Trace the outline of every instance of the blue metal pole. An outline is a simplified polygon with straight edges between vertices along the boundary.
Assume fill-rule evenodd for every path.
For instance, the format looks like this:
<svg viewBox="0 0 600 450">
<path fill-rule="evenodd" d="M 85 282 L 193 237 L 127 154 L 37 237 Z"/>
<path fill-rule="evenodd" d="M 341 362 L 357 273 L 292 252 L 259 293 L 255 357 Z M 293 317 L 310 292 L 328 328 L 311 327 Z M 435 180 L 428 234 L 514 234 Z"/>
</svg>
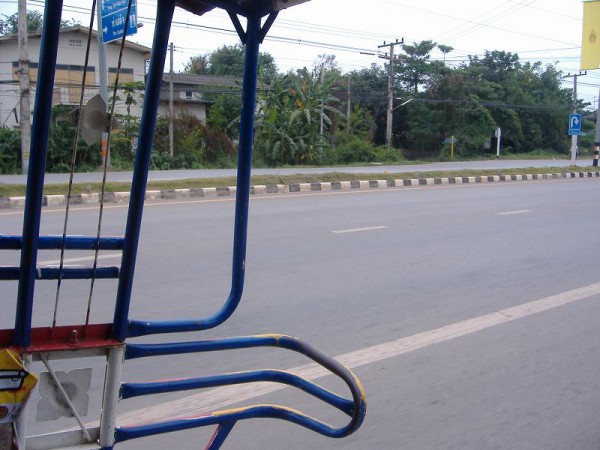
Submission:
<svg viewBox="0 0 600 450">
<path fill-rule="evenodd" d="M 126 338 L 127 325 L 141 225 L 150 160 L 164 68 L 171 24 L 175 6 L 175 0 L 159 0 L 157 4 L 157 15 L 152 54 L 149 70 L 134 170 L 125 236 L 125 242 L 121 266 L 121 274 L 118 286 L 113 326 L 113 337 L 121 342 Z"/>
<path fill-rule="evenodd" d="M 256 89 L 258 78 L 258 61 L 260 42 L 262 37 L 261 24 L 261 16 L 257 14 L 248 17 L 246 40 L 246 49 L 242 96 L 243 104 L 241 114 L 236 197 L 231 288 L 229 296 L 221 309 L 214 315 L 204 318 L 193 320 L 161 321 L 152 322 L 144 321 L 131 321 L 129 328 L 129 336 L 139 336 L 149 334 L 194 331 L 216 327 L 228 319 L 236 309 L 242 297 L 245 275 L 245 267 L 249 202 L 251 173 L 252 151 L 254 132 L 254 118 L 256 106 Z M 126 235 L 126 243 L 129 241 Z"/>
<path fill-rule="evenodd" d="M 51 116 L 52 100 L 62 7 L 62 0 L 46 2 L 39 60 L 39 69 L 36 87 L 36 96 L 34 108 L 34 117 L 31 133 L 30 161 L 28 173 L 23 228 L 23 243 L 20 264 L 21 268 L 18 287 L 14 337 L 14 345 L 26 347 L 30 345 L 30 339 L 36 271 L 44 179 L 47 155 L 49 130 Z"/>
<path fill-rule="evenodd" d="M 240 126 L 240 136 L 238 154 L 238 166 L 235 217 L 233 252 L 232 281 L 231 291 L 228 300 L 221 312 L 220 317 L 216 317 L 217 325 L 228 319 L 235 310 L 241 299 L 244 285 L 249 202 L 251 175 L 252 152 L 254 135 L 254 119 L 256 104 L 256 89 L 258 78 L 258 62 L 260 42 L 261 24 L 259 15 L 248 17 L 246 50 L 242 97 L 243 101 Z"/>
<path fill-rule="evenodd" d="M 219 424 L 214 434 L 207 446 L 205 450 L 219 450 L 228 436 L 231 432 L 233 428 L 236 423 L 235 421 L 226 423 Z"/>
</svg>

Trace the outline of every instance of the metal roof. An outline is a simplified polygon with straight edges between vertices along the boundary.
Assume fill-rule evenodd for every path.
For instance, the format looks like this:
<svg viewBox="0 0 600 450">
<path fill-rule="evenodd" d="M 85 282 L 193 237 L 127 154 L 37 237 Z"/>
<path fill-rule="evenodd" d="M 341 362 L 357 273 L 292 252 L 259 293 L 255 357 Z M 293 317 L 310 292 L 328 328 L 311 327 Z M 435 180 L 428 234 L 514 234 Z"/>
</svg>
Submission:
<svg viewBox="0 0 600 450">
<path fill-rule="evenodd" d="M 257 14 L 263 16 L 310 0 L 179 0 L 176 5 L 197 15 L 201 15 L 215 8 L 220 8 L 239 15 L 246 16 Z"/>
<path fill-rule="evenodd" d="M 242 80 L 241 78 L 226 76 L 200 75 L 193 74 L 177 73 L 170 74 L 166 72 L 163 76 L 163 82 L 169 82 L 173 79 L 173 83 L 197 86 L 208 86 L 234 88 L 241 88 Z"/>
</svg>

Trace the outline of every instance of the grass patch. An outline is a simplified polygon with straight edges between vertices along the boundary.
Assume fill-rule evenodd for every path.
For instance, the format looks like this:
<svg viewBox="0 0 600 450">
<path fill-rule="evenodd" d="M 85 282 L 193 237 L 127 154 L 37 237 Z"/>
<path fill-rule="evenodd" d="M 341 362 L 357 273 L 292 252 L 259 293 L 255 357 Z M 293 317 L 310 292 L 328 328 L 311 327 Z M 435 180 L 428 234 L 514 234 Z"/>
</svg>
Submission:
<svg viewBox="0 0 600 450">
<path fill-rule="evenodd" d="M 251 180 L 252 185 L 286 184 L 345 181 L 384 180 L 462 176 L 538 174 L 551 173 L 584 172 L 599 172 L 599 167 L 569 167 L 531 168 L 487 170 L 433 171 L 429 172 L 375 173 L 339 173 L 278 175 L 265 175 L 253 176 Z M 211 178 L 157 181 L 148 181 L 147 190 L 157 190 L 236 186 L 236 177 L 221 177 L 219 178 Z M 16 185 L 0 184 L 0 197 L 25 196 L 25 185 Z M 73 194 L 86 193 L 98 193 L 101 189 L 101 183 L 74 183 L 73 188 Z M 44 186 L 44 195 L 66 195 L 68 186 L 65 182 L 64 184 L 50 184 Z M 118 183 L 112 182 L 106 185 L 106 192 L 126 192 L 130 190 L 130 183 L 122 182 Z"/>
</svg>

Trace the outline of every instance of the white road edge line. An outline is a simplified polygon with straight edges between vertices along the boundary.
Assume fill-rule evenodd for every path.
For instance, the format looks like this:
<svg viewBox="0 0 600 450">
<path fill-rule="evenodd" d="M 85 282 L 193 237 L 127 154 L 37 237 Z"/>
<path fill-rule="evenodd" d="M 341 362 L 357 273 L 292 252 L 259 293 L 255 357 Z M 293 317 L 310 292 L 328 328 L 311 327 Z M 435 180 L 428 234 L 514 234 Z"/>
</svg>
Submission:
<svg viewBox="0 0 600 450">
<path fill-rule="evenodd" d="M 335 358 L 350 369 L 406 354 L 426 347 L 485 330 L 489 328 L 556 308 L 600 294 L 600 283 L 590 285 L 484 315 L 388 342 L 340 355 Z M 254 384 L 216 388 L 192 395 L 184 399 L 163 403 L 159 405 L 127 412 L 119 416 L 119 425 L 127 425 L 164 420 L 171 414 L 175 417 L 187 417 L 227 408 L 234 404 L 287 388 L 284 386 L 268 383 Z M 289 369 L 289 371 L 312 381 L 331 374 L 316 364 L 308 364 Z"/>
<path fill-rule="evenodd" d="M 354 233 L 359 232 L 374 231 L 373 230 L 385 229 L 389 228 L 386 226 L 374 226 L 370 227 L 367 227 L 351 229 L 336 230 L 332 231 L 332 233 L 337 234 Z"/>
<path fill-rule="evenodd" d="M 93 261 L 95 256 L 87 256 L 85 257 L 70 258 L 62 260 L 65 263 L 71 263 L 89 261 Z M 123 255 L 120 253 L 116 253 L 112 254 L 99 255 L 98 260 L 105 259 L 119 258 Z M 50 265 L 56 265 L 60 264 L 60 260 L 50 260 L 46 261 L 39 261 L 39 265 L 45 266 Z"/>
<path fill-rule="evenodd" d="M 524 214 L 532 212 L 532 210 L 516 210 L 518 211 L 513 211 L 503 212 L 497 213 L 497 215 L 506 216 L 511 215 Z"/>
</svg>

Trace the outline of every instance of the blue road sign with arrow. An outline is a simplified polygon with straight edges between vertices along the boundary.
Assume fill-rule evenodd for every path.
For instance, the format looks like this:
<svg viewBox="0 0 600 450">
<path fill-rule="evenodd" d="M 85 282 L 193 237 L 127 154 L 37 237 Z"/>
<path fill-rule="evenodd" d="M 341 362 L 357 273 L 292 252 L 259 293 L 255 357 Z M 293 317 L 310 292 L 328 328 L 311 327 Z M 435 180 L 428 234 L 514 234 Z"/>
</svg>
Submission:
<svg viewBox="0 0 600 450">
<path fill-rule="evenodd" d="M 102 38 L 104 44 L 122 38 L 125 25 L 129 0 L 102 0 L 101 8 Z M 136 0 L 131 0 L 130 16 L 126 34 L 127 36 L 137 33 L 137 23 Z"/>
<path fill-rule="evenodd" d="M 569 135 L 579 135 L 581 132 L 582 119 L 582 115 L 580 114 L 570 114 L 569 119 Z"/>
</svg>

